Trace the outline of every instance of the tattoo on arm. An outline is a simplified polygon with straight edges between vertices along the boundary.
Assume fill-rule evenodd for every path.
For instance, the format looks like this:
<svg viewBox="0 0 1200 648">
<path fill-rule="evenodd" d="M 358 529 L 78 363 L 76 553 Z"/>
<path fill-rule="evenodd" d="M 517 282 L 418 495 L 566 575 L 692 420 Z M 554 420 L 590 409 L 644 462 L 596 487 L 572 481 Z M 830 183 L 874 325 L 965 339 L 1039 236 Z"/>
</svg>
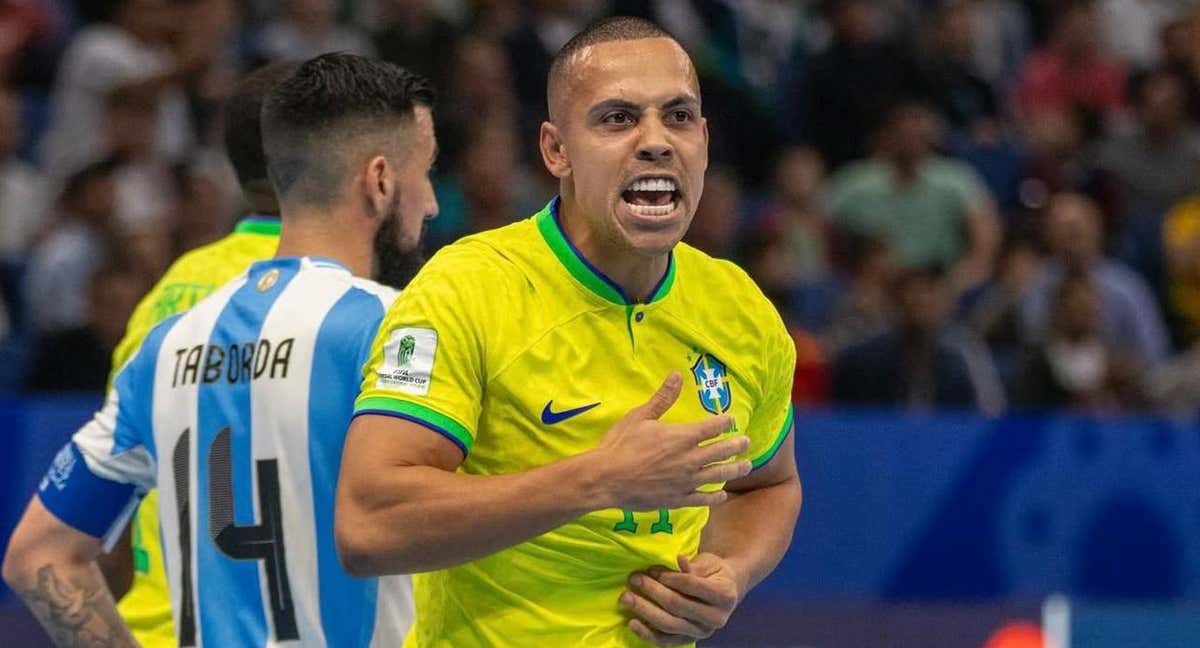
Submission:
<svg viewBox="0 0 1200 648">
<path fill-rule="evenodd" d="M 136 643 L 117 611 L 113 600 L 95 564 L 80 576 L 70 580 L 62 578 L 55 573 L 53 565 L 47 564 L 37 570 L 36 585 L 19 593 L 59 648 L 136 648 Z"/>
</svg>

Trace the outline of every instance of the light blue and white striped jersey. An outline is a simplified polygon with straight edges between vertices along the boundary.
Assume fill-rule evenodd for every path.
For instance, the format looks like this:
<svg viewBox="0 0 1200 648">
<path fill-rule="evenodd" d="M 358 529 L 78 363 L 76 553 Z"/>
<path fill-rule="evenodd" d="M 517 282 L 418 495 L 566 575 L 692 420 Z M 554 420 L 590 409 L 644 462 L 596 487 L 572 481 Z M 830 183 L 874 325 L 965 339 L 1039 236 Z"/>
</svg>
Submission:
<svg viewBox="0 0 1200 648">
<path fill-rule="evenodd" d="M 357 579 L 342 571 L 334 543 L 334 499 L 344 440 L 372 339 L 396 292 L 355 276 L 333 261 L 309 257 L 261 261 L 186 313 L 164 321 L 148 335 L 139 351 L 119 373 L 105 405 L 59 454 L 39 488 L 40 500 L 60 519 L 83 532 L 115 541 L 141 495 L 157 486 L 164 553 L 179 646 L 259 647 L 285 645 L 358 648 L 399 647 L 413 619 L 410 578 Z"/>
</svg>

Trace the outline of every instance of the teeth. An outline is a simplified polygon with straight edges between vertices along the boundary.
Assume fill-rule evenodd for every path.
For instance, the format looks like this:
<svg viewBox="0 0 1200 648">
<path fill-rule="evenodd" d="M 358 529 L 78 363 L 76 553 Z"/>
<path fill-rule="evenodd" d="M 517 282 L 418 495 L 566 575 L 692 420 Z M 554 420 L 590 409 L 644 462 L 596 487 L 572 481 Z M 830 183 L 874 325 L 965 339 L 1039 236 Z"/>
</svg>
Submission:
<svg viewBox="0 0 1200 648">
<path fill-rule="evenodd" d="M 672 179 L 655 178 L 650 179 L 644 179 L 636 181 L 630 185 L 628 190 L 633 191 L 676 191 L 676 184 Z"/>
<path fill-rule="evenodd" d="M 630 203 L 626 203 L 631 211 L 636 215 L 641 216 L 648 217 L 665 216 L 671 213 L 676 209 L 676 202 L 672 202 L 666 205 L 637 205 Z"/>
</svg>

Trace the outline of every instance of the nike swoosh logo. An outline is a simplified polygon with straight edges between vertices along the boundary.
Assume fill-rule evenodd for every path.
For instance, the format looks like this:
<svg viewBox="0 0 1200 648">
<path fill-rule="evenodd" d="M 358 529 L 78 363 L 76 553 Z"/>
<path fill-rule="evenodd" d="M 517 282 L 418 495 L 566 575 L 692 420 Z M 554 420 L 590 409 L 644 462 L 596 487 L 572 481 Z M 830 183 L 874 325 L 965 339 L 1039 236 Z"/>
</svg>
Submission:
<svg viewBox="0 0 1200 648">
<path fill-rule="evenodd" d="M 541 420 L 544 425 L 553 425 L 582 414 L 602 404 L 598 402 L 572 409 L 556 412 L 552 410 L 553 401 L 551 400 L 545 406 L 541 413 Z"/>
</svg>

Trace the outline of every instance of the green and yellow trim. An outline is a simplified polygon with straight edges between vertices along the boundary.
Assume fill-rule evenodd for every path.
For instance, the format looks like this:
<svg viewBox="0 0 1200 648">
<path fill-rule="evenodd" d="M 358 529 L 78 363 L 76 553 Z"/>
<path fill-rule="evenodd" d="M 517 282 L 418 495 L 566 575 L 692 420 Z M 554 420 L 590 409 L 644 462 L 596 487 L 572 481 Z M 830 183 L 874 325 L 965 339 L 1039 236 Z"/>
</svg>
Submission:
<svg viewBox="0 0 1200 648">
<path fill-rule="evenodd" d="M 281 229 L 281 223 L 279 218 L 262 216 L 249 216 L 239 221 L 234 228 L 234 233 L 241 234 L 254 234 L 279 237 Z"/>
<path fill-rule="evenodd" d="M 422 425 L 444 436 L 460 448 L 465 456 L 473 445 L 473 436 L 467 428 L 452 418 L 428 407 L 411 402 L 394 398 L 377 396 L 359 398 L 355 404 L 354 416 L 373 414 L 397 417 Z"/>
<path fill-rule="evenodd" d="M 794 423 L 794 407 L 789 403 L 785 421 L 770 448 L 756 458 L 751 460 L 752 465 L 752 469 L 756 470 L 769 462 L 773 459 L 791 431 Z"/>
<path fill-rule="evenodd" d="M 629 299 L 623 289 L 587 260 L 565 235 L 559 222 L 558 209 L 561 199 L 556 197 L 534 216 L 539 232 L 558 260 L 576 280 L 591 292 L 616 305 L 629 306 L 638 303 Z M 676 269 L 674 254 L 668 254 L 668 266 L 664 275 L 646 303 L 653 303 L 667 297 L 675 281 Z"/>
</svg>

